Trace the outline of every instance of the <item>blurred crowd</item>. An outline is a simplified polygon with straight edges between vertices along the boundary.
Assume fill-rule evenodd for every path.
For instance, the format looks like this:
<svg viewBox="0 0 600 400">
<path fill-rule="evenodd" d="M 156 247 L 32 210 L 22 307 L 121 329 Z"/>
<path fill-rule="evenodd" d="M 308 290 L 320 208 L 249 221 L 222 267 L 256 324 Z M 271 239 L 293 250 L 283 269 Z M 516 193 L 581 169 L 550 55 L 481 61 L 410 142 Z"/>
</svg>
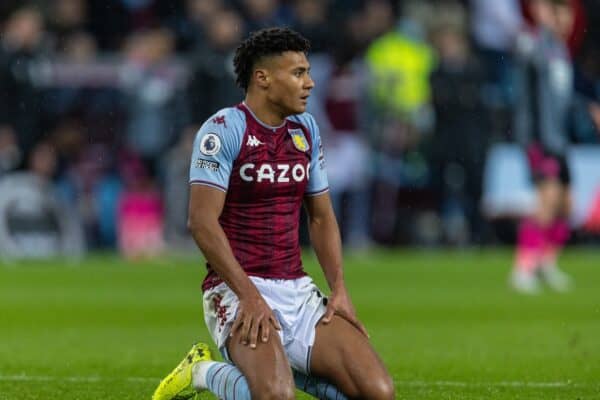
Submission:
<svg viewBox="0 0 600 400">
<path fill-rule="evenodd" d="M 374 243 L 397 244 L 468 244 L 495 241 L 494 232 L 480 210 L 484 166 L 489 147 L 498 142 L 524 143 L 519 130 L 521 93 L 532 83 L 518 77 L 520 52 L 531 45 L 526 36 L 545 20 L 566 50 L 552 77 L 565 87 L 570 107 L 563 132 L 568 143 L 598 144 L 600 123 L 600 5 L 594 0 L 418 0 L 32 0 L 3 0 L 0 5 L 0 181 L 12 178 L 0 194 L 0 207 L 5 207 L 6 222 L 0 222 L 0 243 L 11 242 L 13 253 L 24 247 L 42 253 L 53 246 L 73 247 L 73 242 L 48 234 L 61 229 L 60 219 L 69 217 L 81 228 L 82 248 L 118 248 L 133 257 L 191 245 L 186 226 L 189 159 L 194 134 L 202 123 L 219 109 L 240 102 L 244 96 L 234 83 L 232 61 L 236 46 L 250 31 L 281 24 L 298 30 L 312 42 L 311 64 L 316 86 L 308 106 L 319 123 L 326 151 L 332 196 L 347 246 L 361 249 Z M 533 16 L 529 2 L 560 3 L 564 12 Z M 57 203 L 65 209 L 60 217 L 55 211 Z M 29 192 L 16 189 L 29 186 Z"/>
</svg>

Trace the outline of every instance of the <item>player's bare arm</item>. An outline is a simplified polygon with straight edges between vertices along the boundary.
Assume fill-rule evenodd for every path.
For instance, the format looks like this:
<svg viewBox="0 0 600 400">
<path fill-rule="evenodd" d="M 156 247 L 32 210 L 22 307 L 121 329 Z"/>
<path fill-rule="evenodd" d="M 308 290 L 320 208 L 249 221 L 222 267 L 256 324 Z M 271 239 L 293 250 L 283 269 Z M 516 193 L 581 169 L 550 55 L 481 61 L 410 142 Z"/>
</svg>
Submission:
<svg viewBox="0 0 600 400">
<path fill-rule="evenodd" d="M 304 201 L 309 217 L 309 232 L 311 241 L 320 265 L 324 272 L 326 279 L 331 290 L 331 294 L 327 306 L 327 311 L 322 320 L 327 325 L 335 313 L 351 323 L 364 334 L 368 336 L 366 329 L 358 319 L 344 281 L 341 240 L 338 226 L 332 206 L 329 194 L 325 193 L 315 196 L 307 196 Z"/>
<path fill-rule="evenodd" d="M 263 342 L 267 342 L 272 328 L 280 329 L 279 324 L 272 311 L 242 268 L 234 256 L 226 235 L 219 223 L 218 219 L 223 209 L 226 193 L 208 186 L 200 185 L 192 185 L 190 192 L 189 215 L 188 226 L 195 241 L 212 267 L 223 280 L 236 294 L 240 300 L 237 317 L 232 330 L 232 335 L 237 336 L 240 342 L 255 348 L 260 337 Z"/>
</svg>

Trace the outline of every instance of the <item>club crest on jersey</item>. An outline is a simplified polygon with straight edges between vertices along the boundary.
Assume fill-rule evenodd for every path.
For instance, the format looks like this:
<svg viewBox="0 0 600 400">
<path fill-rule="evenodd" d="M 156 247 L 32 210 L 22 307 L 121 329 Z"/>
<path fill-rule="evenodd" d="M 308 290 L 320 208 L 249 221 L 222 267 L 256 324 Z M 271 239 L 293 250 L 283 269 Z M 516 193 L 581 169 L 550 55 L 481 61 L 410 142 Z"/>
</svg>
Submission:
<svg viewBox="0 0 600 400">
<path fill-rule="evenodd" d="M 201 153 L 208 156 L 212 156 L 216 154 L 220 151 L 221 147 L 221 141 L 218 135 L 214 133 L 209 133 L 203 137 L 200 144 L 200 149 Z"/>
<path fill-rule="evenodd" d="M 289 133 L 292 139 L 292 141 L 296 149 L 302 152 L 307 152 L 309 149 L 309 145 L 307 140 L 302 129 L 288 129 L 288 133 Z"/>
</svg>

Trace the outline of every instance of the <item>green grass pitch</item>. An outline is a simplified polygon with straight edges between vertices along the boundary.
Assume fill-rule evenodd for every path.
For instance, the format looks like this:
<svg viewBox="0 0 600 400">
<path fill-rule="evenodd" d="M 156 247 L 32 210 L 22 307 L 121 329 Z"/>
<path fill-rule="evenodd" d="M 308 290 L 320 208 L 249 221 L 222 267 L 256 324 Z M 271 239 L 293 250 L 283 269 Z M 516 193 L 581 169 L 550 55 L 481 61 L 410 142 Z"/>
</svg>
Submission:
<svg viewBox="0 0 600 400">
<path fill-rule="evenodd" d="M 592 249 L 570 249 L 561 259 L 562 266 L 576 279 L 576 290 L 566 294 L 547 292 L 535 297 L 517 295 L 508 289 L 506 283 L 512 256 L 509 250 L 491 249 L 478 251 L 379 251 L 346 259 L 346 278 L 360 317 L 370 331 L 373 343 L 393 375 L 399 399 L 600 399 L 600 253 Z M 0 266 L 0 400 L 28 400 L 149 399 L 159 379 L 174 367 L 196 340 L 210 341 L 203 322 L 199 286 L 204 273 L 201 260 L 167 257 L 154 261 L 129 264 L 111 255 L 97 255 L 76 266 L 55 262 L 31 262 Z M 322 287 L 323 281 L 313 257 L 308 253 L 304 258 L 307 269 Z"/>
</svg>

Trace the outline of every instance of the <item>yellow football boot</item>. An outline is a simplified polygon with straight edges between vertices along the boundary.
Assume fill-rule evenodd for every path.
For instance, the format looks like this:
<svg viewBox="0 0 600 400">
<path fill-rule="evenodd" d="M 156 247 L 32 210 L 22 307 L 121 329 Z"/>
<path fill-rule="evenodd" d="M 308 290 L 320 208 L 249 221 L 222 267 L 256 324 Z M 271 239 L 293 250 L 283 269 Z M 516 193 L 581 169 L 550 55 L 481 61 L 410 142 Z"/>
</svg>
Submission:
<svg viewBox="0 0 600 400">
<path fill-rule="evenodd" d="M 160 382 L 152 397 L 152 400 L 179 400 L 190 399 L 197 393 L 192 386 L 192 368 L 197 362 L 204 361 L 208 361 L 212 360 L 211 353 L 207 344 L 199 343 L 194 345 L 186 356 L 175 369 Z"/>
</svg>

